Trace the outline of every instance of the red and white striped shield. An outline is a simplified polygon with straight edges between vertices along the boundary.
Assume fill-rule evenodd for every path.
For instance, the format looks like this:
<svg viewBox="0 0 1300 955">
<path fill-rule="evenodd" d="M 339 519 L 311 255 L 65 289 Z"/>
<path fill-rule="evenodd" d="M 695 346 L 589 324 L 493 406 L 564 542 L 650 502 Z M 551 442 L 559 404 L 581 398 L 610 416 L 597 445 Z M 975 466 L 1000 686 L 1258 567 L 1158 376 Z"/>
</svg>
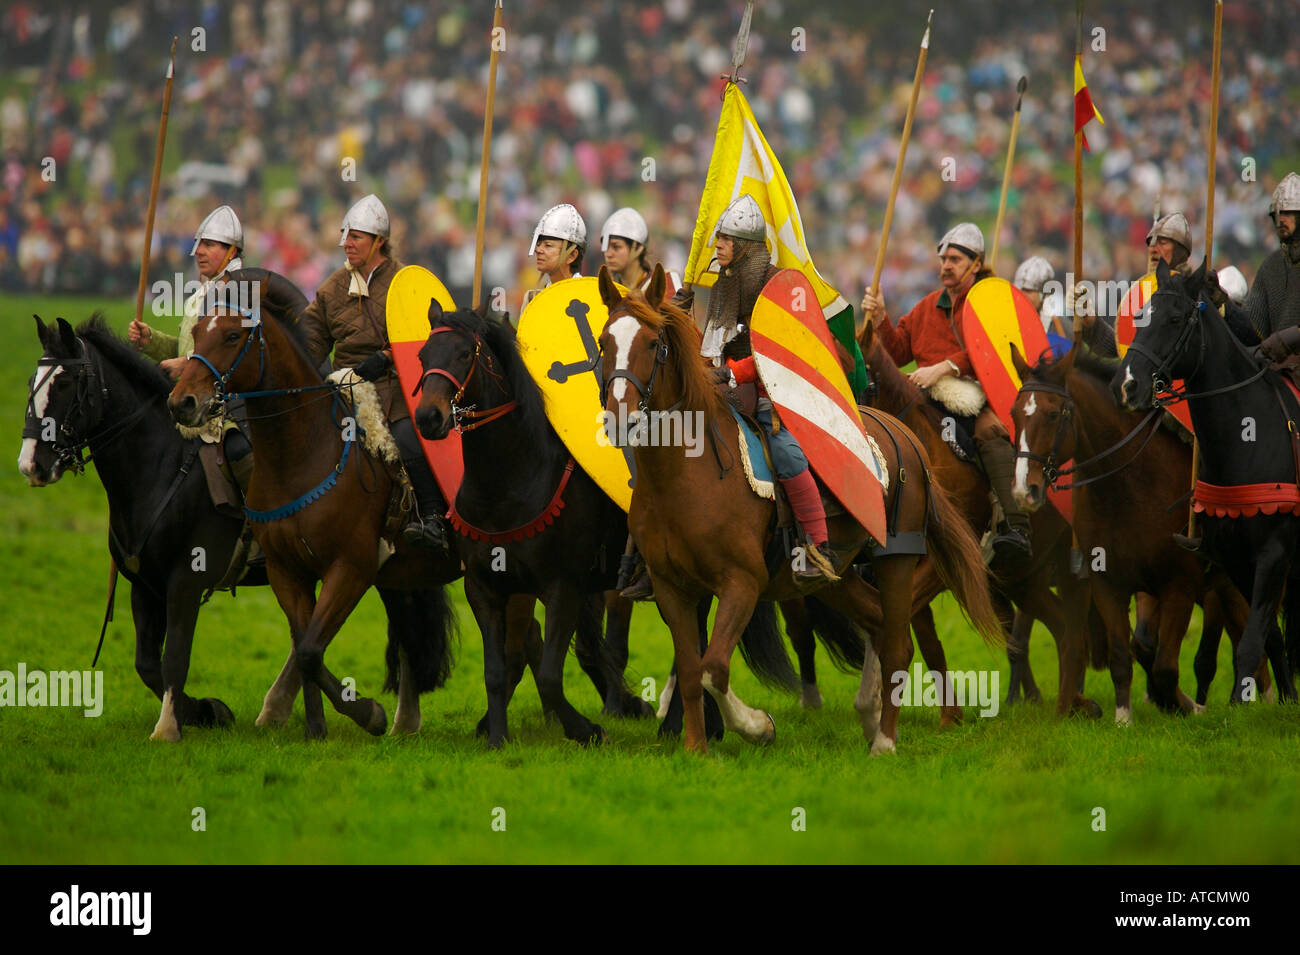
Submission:
<svg viewBox="0 0 1300 955">
<path fill-rule="evenodd" d="M 758 374 L 779 415 L 780 421 L 799 442 L 814 471 L 829 490 L 878 543 L 886 540 L 886 522 L 882 489 L 885 463 L 870 446 L 832 337 L 812 286 L 799 270 L 785 268 L 772 277 L 761 292 L 751 315 L 751 343 Z"/>
</svg>

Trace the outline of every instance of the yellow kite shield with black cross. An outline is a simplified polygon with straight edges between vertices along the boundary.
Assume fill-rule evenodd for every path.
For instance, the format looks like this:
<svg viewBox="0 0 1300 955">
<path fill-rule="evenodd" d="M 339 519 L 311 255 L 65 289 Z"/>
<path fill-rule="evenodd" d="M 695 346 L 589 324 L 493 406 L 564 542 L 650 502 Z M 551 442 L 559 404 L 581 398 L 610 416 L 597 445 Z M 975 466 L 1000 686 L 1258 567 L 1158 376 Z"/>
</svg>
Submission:
<svg viewBox="0 0 1300 955">
<path fill-rule="evenodd" d="M 609 442 L 604 426 L 604 409 L 600 397 L 598 339 L 609 316 L 595 277 L 567 279 L 544 288 L 529 304 L 518 322 L 517 343 L 526 368 L 544 396 L 546 416 L 578 464 L 614 502 L 626 512 L 630 507 L 635 470 L 632 447 L 620 449 Z"/>
<path fill-rule="evenodd" d="M 806 276 L 796 269 L 783 269 L 770 279 L 759 296 L 750 319 L 751 344 L 758 374 L 779 415 L 780 421 L 798 441 L 813 470 L 829 490 L 878 543 L 885 543 L 887 535 L 883 493 L 887 480 L 884 457 L 868 437 L 816 293 Z"/>
</svg>

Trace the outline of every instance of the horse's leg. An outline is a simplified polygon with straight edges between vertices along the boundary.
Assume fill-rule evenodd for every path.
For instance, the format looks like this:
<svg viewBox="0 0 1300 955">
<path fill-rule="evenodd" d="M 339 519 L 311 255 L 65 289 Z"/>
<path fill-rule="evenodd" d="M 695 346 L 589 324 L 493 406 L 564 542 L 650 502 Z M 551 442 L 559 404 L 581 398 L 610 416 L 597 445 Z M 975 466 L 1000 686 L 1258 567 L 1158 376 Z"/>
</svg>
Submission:
<svg viewBox="0 0 1300 955">
<path fill-rule="evenodd" d="M 677 679 L 675 698 L 679 699 L 682 712 L 683 741 L 686 751 L 707 753 L 707 745 L 703 696 L 701 655 L 699 650 L 700 636 L 696 602 L 665 581 L 654 580 L 657 607 L 672 635 Z"/>
<path fill-rule="evenodd" d="M 301 673 L 297 665 L 291 632 L 291 647 L 287 658 L 277 678 L 265 696 L 263 707 L 254 724 L 260 727 L 284 725 L 291 715 L 294 701 L 302 687 Z"/>
<path fill-rule="evenodd" d="M 1221 599 L 1215 590 L 1207 588 L 1202 599 L 1203 615 L 1202 633 L 1194 660 L 1193 668 L 1197 683 L 1195 702 L 1203 706 L 1207 701 L 1209 689 L 1217 670 L 1217 656 L 1224 628 L 1225 615 Z"/>
<path fill-rule="evenodd" d="M 162 649 L 166 623 L 165 604 L 157 599 L 147 587 L 134 585 L 131 590 L 131 604 L 136 636 L 136 671 L 145 684 L 161 702 L 165 692 L 162 673 Z"/>
<path fill-rule="evenodd" d="M 946 656 L 938 635 L 931 606 L 927 605 L 912 616 L 911 625 L 916 642 L 926 666 L 927 670 L 935 674 L 940 686 L 948 687 Z M 963 720 L 962 708 L 952 703 L 951 705 L 945 701 L 941 707 L 940 729 L 945 729 L 960 725 Z"/>
<path fill-rule="evenodd" d="M 211 699 L 200 702 L 185 693 L 194 633 L 202 594 L 198 586 L 177 584 L 174 580 L 167 591 L 167 621 L 163 647 L 162 672 L 164 691 L 162 711 L 151 739 L 179 742 L 183 725 L 228 725 L 233 722 L 233 716 L 227 706 L 219 700 Z"/>
<path fill-rule="evenodd" d="M 507 710 L 513 687 L 509 682 L 505 647 L 507 623 L 507 599 L 490 591 L 473 573 L 465 576 L 465 593 L 482 635 L 484 659 L 484 679 L 489 711 L 476 727 L 476 735 L 487 737 L 489 747 L 498 749 L 508 737 Z M 539 659 L 534 667 L 534 677 L 540 680 L 541 663 Z"/>
<path fill-rule="evenodd" d="M 554 585 L 544 601 L 546 606 L 542 666 L 538 687 L 544 704 L 557 714 L 567 738 L 585 744 L 603 741 L 606 737 L 604 730 L 577 711 L 565 697 L 563 686 L 563 667 L 580 615 L 591 608 L 586 607 L 593 595 L 583 593 L 566 584 Z"/>
<path fill-rule="evenodd" d="M 753 613 L 757 601 L 758 587 L 747 577 L 718 596 L 718 606 L 708 647 L 703 658 L 702 685 L 719 705 L 725 728 L 734 730 L 751 743 L 768 744 L 775 740 L 775 724 L 769 713 L 747 706 L 730 686 L 730 661 L 735 648 Z"/>
<path fill-rule="evenodd" d="M 422 722 L 415 676 L 406 650 L 397 636 L 410 631 L 419 615 L 408 612 L 408 602 L 415 594 L 384 588 L 376 588 L 385 607 L 388 623 L 389 642 L 397 642 L 398 668 L 397 693 L 398 701 L 389 735 L 415 734 L 419 731 Z"/>
<path fill-rule="evenodd" d="M 675 663 L 670 669 L 670 673 L 659 696 L 658 705 L 655 716 L 662 721 L 666 721 L 675 701 L 678 701 L 678 719 L 676 732 L 680 733 L 680 709 L 679 698 L 675 692 L 677 681 Z M 659 731 L 660 736 L 665 734 L 665 727 L 661 726 Z"/>
<path fill-rule="evenodd" d="M 1271 629 L 1276 629 L 1276 619 L 1283 588 L 1286 582 L 1291 557 L 1282 541 L 1274 533 L 1254 552 L 1253 582 L 1246 579 L 1252 568 L 1246 567 L 1233 568 L 1234 577 L 1243 593 L 1250 592 L 1250 616 L 1234 657 L 1234 685 L 1231 702 L 1238 703 L 1247 701 L 1247 687 L 1254 684 L 1256 672 L 1263 657 L 1267 638 Z M 1262 516 L 1249 520 L 1265 520 Z M 1252 586 L 1243 586 L 1248 581 Z"/>
<path fill-rule="evenodd" d="M 1061 631 L 1052 631 L 1056 643 L 1059 663 L 1057 716 L 1083 715 L 1093 718 L 1101 717 L 1100 705 L 1085 696 L 1082 691 L 1087 663 L 1087 647 L 1091 637 L 1093 601 L 1091 587 L 1088 580 L 1081 580 L 1066 572 L 1060 579 L 1060 600 L 1054 603 L 1059 612 Z M 1101 623 L 1109 642 L 1109 632 L 1103 619 Z M 1124 609 L 1125 626 L 1127 627 L 1127 605 Z"/>
<path fill-rule="evenodd" d="M 1004 704 L 1010 706 L 1017 703 L 1025 685 L 1025 675 L 1029 673 L 1028 662 L 1028 642 L 1034 619 L 1021 611 L 1015 610 L 1010 628 L 1006 650 L 1009 667 L 1009 685 Z M 1007 624 L 1003 621 L 1004 629 Z M 1000 611 L 999 618 L 1003 616 Z"/>
<path fill-rule="evenodd" d="M 629 634 L 634 602 L 622 597 L 619 592 L 610 590 L 604 594 L 605 621 L 604 656 L 607 669 L 608 685 L 602 712 L 626 718 L 640 719 L 653 716 L 654 708 L 634 692 L 630 692 L 625 682 L 629 653 Z"/>
<path fill-rule="evenodd" d="M 1151 692 L 1158 640 L 1161 629 L 1160 602 L 1155 595 L 1139 592 L 1136 597 L 1137 621 L 1132 640 L 1132 654 L 1148 675 L 1148 686 L 1147 699 L 1152 702 L 1156 702 Z"/>
<path fill-rule="evenodd" d="M 1132 655 L 1130 646 L 1129 595 L 1109 586 L 1103 574 L 1092 575 L 1092 592 L 1094 603 L 1107 629 L 1109 650 L 1109 665 L 1116 696 L 1115 721 L 1117 725 L 1132 725 L 1131 697 Z M 1061 688 L 1064 693 L 1067 684 L 1063 676 Z"/>
<path fill-rule="evenodd" d="M 793 598 L 780 602 L 780 609 L 785 622 L 787 635 L 798 659 L 801 686 L 800 707 L 819 710 L 824 704 L 817 684 L 815 658 L 815 639 L 803 598 Z"/>
<path fill-rule="evenodd" d="M 1160 595 L 1159 626 L 1153 664 L 1147 681 L 1153 701 L 1165 712 L 1200 713 L 1205 708 L 1191 700 L 1178 686 L 1178 667 L 1181 645 L 1188 628 L 1194 603 L 1194 596 L 1186 580 L 1181 580 L 1165 588 Z"/>
</svg>

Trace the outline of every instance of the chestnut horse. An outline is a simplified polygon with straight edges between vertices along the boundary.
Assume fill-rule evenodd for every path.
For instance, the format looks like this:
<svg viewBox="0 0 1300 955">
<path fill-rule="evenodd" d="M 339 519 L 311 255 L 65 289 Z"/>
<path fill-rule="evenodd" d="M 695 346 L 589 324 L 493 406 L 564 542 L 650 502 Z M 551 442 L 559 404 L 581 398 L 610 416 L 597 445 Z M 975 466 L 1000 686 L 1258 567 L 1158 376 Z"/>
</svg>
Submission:
<svg viewBox="0 0 1300 955">
<path fill-rule="evenodd" d="M 325 384 L 288 323 L 218 301 L 194 327 L 194 352 L 166 402 L 175 420 L 193 427 L 220 413 L 225 401 L 240 392 L 246 398 L 255 465 L 246 500 L 258 542 L 266 556 L 268 580 L 289 621 L 293 651 L 266 697 L 257 725 L 280 725 L 288 718 L 300 684 L 304 695 L 307 738 L 326 737 L 321 690 L 340 712 L 374 735 L 383 734 L 388 718 L 378 701 L 348 692 L 324 664 L 325 649 L 371 584 L 398 589 L 438 588 L 460 575 L 459 557 L 410 548 L 397 534 L 396 552 L 380 567 L 380 543 L 398 481 L 397 474 L 361 448 L 351 410 L 337 387 Z M 399 700 L 398 722 L 408 719 Z"/>
<path fill-rule="evenodd" d="M 1057 362 L 1047 358 L 1030 368 L 1013 345 L 1012 360 L 1023 383 L 1013 408 L 1018 446 L 1014 493 L 1021 505 L 1034 511 L 1042 506 L 1046 489 L 1066 462 L 1077 459 L 1075 482 L 1073 526 L 1091 569 L 1092 599 L 1107 627 L 1111 676 L 1115 687 L 1117 725 L 1132 723 L 1130 692 L 1132 673 L 1129 625 L 1129 601 L 1139 590 L 1157 598 L 1155 659 L 1148 664 L 1149 697 L 1165 712 L 1195 713 L 1205 709 L 1178 688 L 1178 657 L 1194 605 L 1215 594 L 1223 607 L 1234 648 L 1239 642 L 1251 608 L 1223 571 L 1207 568 L 1197 556 L 1176 544 L 1172 536 L 1183 531 L 1186 522 L 1185 491 L 1190 485 L 1192 449 L 1159 424 L 1157 410 L 1144 414 L 1120 410 L 1108 388 L 1113 368 L 1076 346 Z M 1076 627 L 1079 615 L 1067 612 L 1067 627 Z M 1257 676 L 1263 688 L 1269 678 L 1266 670 Z"/>
<path fill-rule="evenodd" d="M 684 713 L 685 748 L 705 752 L 703 694 L 706 689 L 721 708 L 726 726 L 752 742 L 770 742 L 776 734 L 771 715 L 743 704 L 730 685 L 730 659 L 742 629 L 759 600 L 785 600 L 797 594 L 791 561 L 783 559 L 771 575 L 765 561 L 774 525 L 773 504 L 752 492 L 742 469 L 734 466 L 739 429 L 699 353 L 701 336 L 691 317 L 664 299 L 665 275 L 657 265 L 646 293 L 632 292 L 624 299 L 603 267 L 598 282 L 609 316 L 600 338 L 606 411 L 620 421 L 641 414 L 669 411 L 695 415 L 714 450 L 692 458 L 675 446 L 636 446 L 636 481 L 628 524 L 649 569 L 660 611 L 671 630 Z M 827 526 L 840 580 L 816 591 L 818 598 L 872 633 L 874 653 L 867 655 L 855 704 L 873 754 L 896 748 L 898 707 L 881 674 L 896 686 L 906 672 L 913 651 L 908 625 L 913 612 L 913 575 L 921 558 L 914 552 L 872 557 L 872 568 L 879 596 L 850 568 L 869 536 L 847 513 L 828 515 Z M 999 630 L 975 540 L 941 488 L 930 482 L 928 459 L 898 422 L 879 412 L 863 413 L 863 424 L 887 458 L 886 513 L 896 516 L 891 534 L 922 533 L 939 578 L 951 588 L 981 634 L 996 643 Z M 712 595 L 719 599 L 714 628 L 702 657 L 696 609 L 700 599 Z M 898 480 L 901 468 L 910 475 L 906 482 Z"/>
</svg>

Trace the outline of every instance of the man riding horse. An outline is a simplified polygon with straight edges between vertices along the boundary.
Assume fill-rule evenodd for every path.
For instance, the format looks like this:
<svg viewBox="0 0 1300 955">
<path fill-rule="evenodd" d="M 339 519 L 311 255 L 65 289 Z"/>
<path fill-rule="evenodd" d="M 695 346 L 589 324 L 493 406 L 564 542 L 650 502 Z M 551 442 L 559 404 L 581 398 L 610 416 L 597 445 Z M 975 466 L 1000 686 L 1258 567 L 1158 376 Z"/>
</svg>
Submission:
<svg viewBox="0 0 1300 955">
<path fill-rule="evenodd" d="M 178 333 L 173 336 L 135 319 L 131 322 L 128 334 L 129 342 L 159 364 L 172 380 L 178 379 L 194 348 L 193 329 L 203 312 L 209 292 L 227 275 L 243 268 L 241 257 L 244 243 L 242 224 L 230 206 L 222 205 L 211 212 L 197 228 L 190 254 L 195 258 L 200 280 L 198 289 L 186 299 Z M 224 456 L 241 491 L 246 492 L 253 465 L 251 445 L 232 416 L 210 420 L 198 430 L 198 435 L 207 445 L 221 443 Z"/>
<path fill-rule="evenodd" d="M 412 544 L 434 550 L 448 550 L 449 540 L 444 516 L 448 506 L 438 487 L 411 422 L 392 359 L 386 324 L 386 300 L 390 283 L 400 268 L 392 253 L 389 214 L 377 195 L 369 194 L 352 206 L 342 221 L 339 245 L 346 255 L 345 265 L 327 278 L 297 321 L 313 363 L 318 365 L 332 353 L 334 370 L 351 367 L 358 376 L 375 384 L 381 405 L 415 494 L 418 516 L 403 530 L 403 539 Z"/>
<path fill-rule="evenodd" d="M 528 255 L 534 257 L 539 280 L 535 288 L 526 293 L 524 303 L 525 307 L 540 292 L 554 283 L 570 278 L 581 277 L 581 268 L 587 245 L 587 228 L 584 220 L 573 205 L 565 203 L 551 207 L 541 218 L 535 228 Z"/>
<path fill-rule="evenodd" d="M 917 386 L 927 390 L 948 375 L 973 376 L 973 369 L 959 329 L 961 311 L 969 291 L 977 281 L 993 274 L 984 264 L 984 237 L 976 225 L 964 221 L 945 234 L 938 246 L 941 288 L 925 297 L 895 325 L 890 322 L 880 290 L 867 288 L 861 303 L 864 316 L 876 326 L 883 345 L 900 367 L 915 360 L 918 367 L 909 377 Z M 1009 434 L 992 408 L 986 402 L 974 420 L 973 436 L 983 468 L 1006 519 L 995 529 L 994 550 L 1000 560 L 1024 561 L 1032 555 L 1029 515 L 1013 498 L 1014 453 Z"/>
<path fill-rule="evenodd" d="M 1280 361 L 1300 350 L 1300 216 L 1300 176 L 1290 171 L 1273 192 L 1269 211 L 1280 246 L 1262 262 L 1244 302 L 1240 305 L 1228 300 L 1225 309 L 1225 318 L 1237 338 L 1247 345 L 1260 344 L 1262 353 L 1272 361 Z M 1211 294 L 1224 299 L 1229 298 L 1216 288 Z M 1223 286 L 1223 278 L 1219 275 L 1217 285 Z"/>
<path fill-rule="evenodd" d="M 756 419 L 768 434 L 772 466 L 786 494 L 794 516 L 810 546 L 805 549 L 806 559 L 795 566 L 794 578 L 802 587 L 820 581 L 837 581 L 820 493 L 801 447 L 789 430 L 774 422 L 772 404 L 759 379 L 750 347 L 749 322 L 755 303 L 767 282 L 780 270 L 773 262 L 766 243 L 767 225 L 756 201 L 746 193 L 733 201 L 721 215 L 715 228 L 716 257 L 720 272 L 710 296 L 701 352 L 715 367 L 716 380 L 732 388 L 751 383 L 758 387 Z M 633 585 L 624 590 L 624 596 L 643 600 L 649 593 L 649 575 L 643 572 Z M 688 286 L 675 295 L 672 303 L 689 312 L 694 294 Z"/>
</svg>

